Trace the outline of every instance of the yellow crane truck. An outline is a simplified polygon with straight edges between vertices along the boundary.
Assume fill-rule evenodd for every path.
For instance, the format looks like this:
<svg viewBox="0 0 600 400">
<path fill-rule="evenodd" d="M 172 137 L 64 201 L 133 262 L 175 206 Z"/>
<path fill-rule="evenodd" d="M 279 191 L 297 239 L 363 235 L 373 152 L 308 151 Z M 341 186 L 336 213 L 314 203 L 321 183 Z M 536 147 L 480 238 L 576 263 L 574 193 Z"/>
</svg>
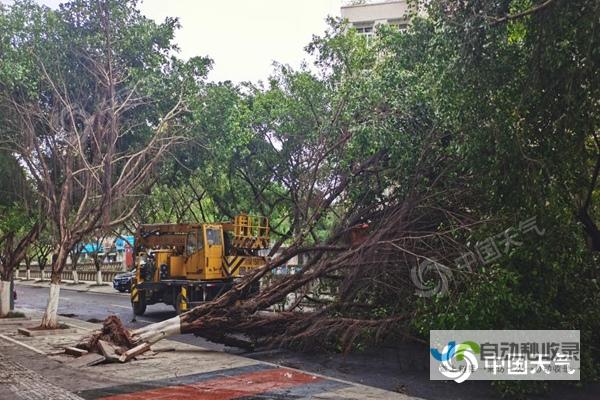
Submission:
<svg viewBox="0 0 600 400">
<path fill-rule="evenodd" d="M 242 214 L 235 217 L 234 222 L 187 224 L 148 224 L 139 226 L 135 236 L 134 257 L 136 261 L 136 269 L 131 288 L 131 299 L 134 315 L 143 315 L 148 304 L 165 303 L 173 306 L 179 314 L 202 302 L 212 300 L 231 288 L 243 272 L 262 267 L 266 262 L 266 257 L 260 253 L 269 247 L 269 226 L 267 218 Z"/>
</svg>

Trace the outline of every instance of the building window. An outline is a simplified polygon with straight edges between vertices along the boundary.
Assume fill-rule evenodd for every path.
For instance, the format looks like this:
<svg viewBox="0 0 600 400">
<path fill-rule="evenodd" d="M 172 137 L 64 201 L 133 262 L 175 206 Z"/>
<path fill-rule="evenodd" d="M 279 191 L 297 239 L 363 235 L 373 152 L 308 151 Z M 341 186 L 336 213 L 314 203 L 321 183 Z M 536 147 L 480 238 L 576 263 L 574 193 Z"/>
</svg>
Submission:
<svg viewBox="0 0 600 400">
<path fill-rule="evenodd" d="M 408 28 L 408 25 L 406 21 L 393 20 L 389 20 L 388 23 L 391 26 L 397 29 L 401 32 L 406 32 Z"/>
<path fill-rule="evenodd" d="M 365 36 L 369 39 L 373 36 L 373 24 L 363 25 L 365 24 L 361 25 L 354 25 L 354 27 L 358 33 Z"/>
</svg>

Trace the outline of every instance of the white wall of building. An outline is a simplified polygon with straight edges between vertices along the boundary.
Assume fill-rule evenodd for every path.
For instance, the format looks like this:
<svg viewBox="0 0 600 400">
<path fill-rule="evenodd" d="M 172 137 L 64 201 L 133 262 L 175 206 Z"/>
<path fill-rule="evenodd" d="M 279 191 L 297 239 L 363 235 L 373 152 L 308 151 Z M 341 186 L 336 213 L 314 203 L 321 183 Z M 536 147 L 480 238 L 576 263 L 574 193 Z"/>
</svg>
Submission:
<svg viewBox="0 0 600 400">
<path fill-rule="evenodd" d="M 349 21 L 353 25 L 358 28 L 365 26 L 374 26 L 381 23 L 405 24 L 408 23 L 408 6 L 406 0 L 390 1 L 367 4 L 342 6 L 341 11 L 341 16 Z"/>
</svg>

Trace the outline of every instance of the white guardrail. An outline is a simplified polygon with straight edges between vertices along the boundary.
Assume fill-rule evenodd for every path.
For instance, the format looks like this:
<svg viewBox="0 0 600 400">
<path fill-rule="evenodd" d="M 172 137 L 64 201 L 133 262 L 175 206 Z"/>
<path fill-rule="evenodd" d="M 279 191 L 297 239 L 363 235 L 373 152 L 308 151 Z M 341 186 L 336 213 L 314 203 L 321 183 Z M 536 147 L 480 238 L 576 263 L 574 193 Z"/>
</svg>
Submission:
<svg viewBox="0 0 600 400">
<path fill-rule="evenodd" d="M 50 279 L 51 267 L 49 264 L 42 273 L 36 264 L 32 264 L 28 272 L 26 266 L 22 265 L 15 272 L 15 278 L 40 280 L 41 279 Z M 114 263 L 106 263 L 101 265 L 101 281 L 104 283 L 111 283 L 116 275 L 125 271 L 125 269 L 122 262 L 118 262 Z M 77 277 L 79 281 L 88 282 L 97 282 L 97 272 L 94 264 L 85 263 L 87 264 L 78 264 L 76 271 Z M 61 279 L 71 281 L 75 280 L 75 276 L 71 266 L 67 264 L 61 275 Z"/>
</svg>

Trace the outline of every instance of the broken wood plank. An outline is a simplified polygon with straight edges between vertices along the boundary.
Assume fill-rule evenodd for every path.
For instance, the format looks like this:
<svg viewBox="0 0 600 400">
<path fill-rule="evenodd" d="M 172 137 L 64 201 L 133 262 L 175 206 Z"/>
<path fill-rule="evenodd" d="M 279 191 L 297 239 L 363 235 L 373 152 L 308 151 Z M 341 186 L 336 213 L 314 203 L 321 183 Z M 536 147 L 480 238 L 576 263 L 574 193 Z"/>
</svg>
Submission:
<svg viewBox="0 0 600 400">
<path fill-rule="evenodd" d="M 64 349 L 64 353 L 75 357 L 79 357 L 89 353 L 86 350 L 80 349 L 76 347 L 65 347 Z"/>
<path fill-rule="evenodd" d="M 163 348 L 160 348 L 156 349 L 155 347 L 154 351 L 155 353 L 170 352 L 172 352 L 176 350 L 174 347 L 167 347 Z"/>
<path fill-rule="evenodd" d="M 117 347 L 105 341 L 99 339 L 98 343 L 98 347 L 103 356 L 109 361 L 114 362 L 119 361 L 119 355 L 116 353 Z"/>
<path fill-rule="evenodd" d="M 96 365 L 102 363 L 107 359 L 105 357 L 99 354 L 93 353 L 88 353 L 72 361 L 69 365 L 74 368 L 79 368 L 83 367 Z"/>
<path fill-rule="evenodd" d="M 119 361 L 123 363 L 128 361 L 135 357 L 144 353 L 149 350 L 150 350 L 151 345 L 147 343 L 143 343 L 131 349 L 124 353 L 120 356 Z"/>
</svg>

